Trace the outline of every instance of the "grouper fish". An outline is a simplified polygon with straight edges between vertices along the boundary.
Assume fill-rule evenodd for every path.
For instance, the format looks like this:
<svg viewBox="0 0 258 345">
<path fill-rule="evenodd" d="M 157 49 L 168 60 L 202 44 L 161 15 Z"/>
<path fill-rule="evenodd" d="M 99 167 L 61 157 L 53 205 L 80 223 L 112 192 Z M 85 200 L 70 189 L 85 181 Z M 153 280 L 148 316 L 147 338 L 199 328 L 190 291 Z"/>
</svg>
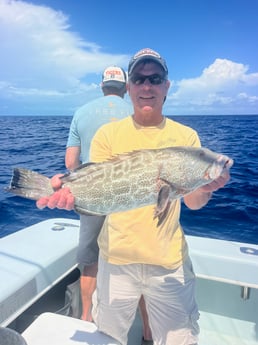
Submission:
<svg viewBox="0 0 258 345">
<path fill-rule="evenodd" d="M 233 164 L 233 160 L 225 155 L 214 152 L 206 148 L 199 148 L 179 146 L 159 149 L 146 149 L 118 155 L 107 161 L 99 163 L 86 163 L 61 178 L 64 186 L 69 187 L 75 198 L 74 210 L 81 214 L 104 215 L 138 208 L 148 205 L 156 205 L 154 212 L 154 218 L 158 218 L 158 226 L 163 222 L 172 200 L 180 198 L 196 189 L 209 183 L 220 176 L 224 169 L 229 169 Z M 7 190 L 19 196 L 30 199 L 37 200 L 41 197 L 53 194 L 53 190 L 49 178 L 33 171 L 15 167 L 10 184 Z"/>
</svg>

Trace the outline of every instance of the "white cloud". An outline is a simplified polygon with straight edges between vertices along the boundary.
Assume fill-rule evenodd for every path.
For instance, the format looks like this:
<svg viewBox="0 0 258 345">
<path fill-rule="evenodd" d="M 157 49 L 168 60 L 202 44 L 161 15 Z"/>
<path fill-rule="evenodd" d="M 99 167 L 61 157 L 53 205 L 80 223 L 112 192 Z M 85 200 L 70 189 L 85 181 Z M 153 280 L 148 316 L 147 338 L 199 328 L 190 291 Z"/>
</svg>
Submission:
<svg viewBox="0 0 258 345">
<path fill-rule="evenodd" d="M 34 5 L 24 1 L 6 0 L 0 0 L 0 43 L 1 47 L 0 60 L 0 114 L 35 114 L 35 110 L 43 114 L 72 114 L 76 107 L 102 94 L 99 87 L 101 73 L 107 64 L 116 64 L 126 67 L 130 56 L 105 53 L 99 45 L 93 42 L 85 41 L 78 33 L 72 32 L 69 23 L 69 19 L 64 13 L 56 11 L 48 7 Z M 224 59 L 216 59 L 213 64 L 204 69 L 199 77 L 177 81 L 172 81 L 170 91 L 165 104 L 164 112 L 169 115 L 176 114 L 183 114 L 258 113 L 258 73 L 249 73 L 249 67 L 243 64 Z"/>
<path fill-rule="evenodd" d="M 70 31 L 69 18 L 62 13 L 45 6 L 38 6 L 21 1 L 7 0 L 0 0 L 0 38 L 1 46 L 0 63 L 1 67 L 0 86 L 3 94 L 9 97 L 25 96 L 41 96 L 45 98 L 49 96 L 63 97 L 64 96 L 81 95 L 88 91 L 96 92 L 96 84 L 92 83 L 86 84 L 84 80 L 91 74 L 97 74 L 99 79 L 103 70 L 108 64 L 127 65 L 129 57 L 124 55 L 103 53 L 98 45 L 93 42 L 86 42 L 77 33 Z"/>
<path fill-rule="evenodd" d="M 178 82 L 174 82 L 167 100 L 167 110 L 174 114 L 178 113 L 185 114 L 193 113 L 198 114 L 218 113 L 218 111 L 223 111 L 223 113 L 236 113 L 237 110 L 240 113 L 258 113 L 258 99 L 257 95 L 258 85 L 258 73 L 252 73 L 248 74 L 249 67 L 248 66 L 225 59 L 221 59 L 217 58 L 209 67 L 205 68 L 200 76 L 196 78 L 184 79 Z M 178 90 L 173 91 L 174 87 Z"/>
</svg>

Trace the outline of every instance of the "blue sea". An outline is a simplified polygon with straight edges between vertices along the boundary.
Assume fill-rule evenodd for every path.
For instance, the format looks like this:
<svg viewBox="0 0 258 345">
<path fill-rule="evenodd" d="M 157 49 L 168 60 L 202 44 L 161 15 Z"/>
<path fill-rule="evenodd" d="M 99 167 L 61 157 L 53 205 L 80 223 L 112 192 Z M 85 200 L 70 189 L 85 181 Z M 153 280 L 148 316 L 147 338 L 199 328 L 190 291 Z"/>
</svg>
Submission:
<svg viewBox="0 0 258 345">
<path fill-rule="evenodd" d="M 175 116 L 174 119 L 197 130 L 202 141 L 202 145 L 216 151 L 229 155 L 235 162 L 231 170 L 231 179 L 226 187 L 216 192 L 209 203 L 202 210 L 190 211 L 183 204 L 182 209 L 181 222 L 185 230 L 186 234 L 249 243 L 258 244 L 258 151 L 257 147 L 258 127 L 258 116 L 254 115 L 246 116 Z M 24 167 L 37 171 L 50 177 L 57 173 L 65 172 L 64 158 L 67 138 L 70 124 L 72 118 L 68 116 L 30 116 L 26 117 L 2 116 L 0 122 L 1 161 L 0 170 L 0 238 L 23 228 L 49 218 L 64 217 L 77 219 L 78 215 L 72 211 L 54 210 L 47 209 L 41 210 L 37 209 L 34 201 L 23 199 L 6 192 L 3 188 L 8 187 L 13 167 Z"/>
</svg>

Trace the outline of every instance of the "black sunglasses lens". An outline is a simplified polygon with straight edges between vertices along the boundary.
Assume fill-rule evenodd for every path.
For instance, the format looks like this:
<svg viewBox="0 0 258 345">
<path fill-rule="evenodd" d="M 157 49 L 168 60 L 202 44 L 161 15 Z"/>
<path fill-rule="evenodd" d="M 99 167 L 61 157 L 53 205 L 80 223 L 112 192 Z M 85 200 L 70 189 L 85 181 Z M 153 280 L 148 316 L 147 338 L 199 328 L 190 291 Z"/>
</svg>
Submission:
<svg viewBox="0 0 258 345">
<path fill-rule="evenodd" d="M 150 83 L 154 85 L 158 85 L 162 83 L 164 79 L 159 75 L 152 75 L 148 77 L 148 79 L 150 82 Z"/>
<path fill-rule="evenodd" d="M 162 83 L 165 79 L 165 78 L 157 74 L 153 74 L 153 75 L 146 76 L 140 75 L 134 75 L 130 77 L 130 80 L 136 85 L 140 85 L 144 83 L 146 79 L 153 85 L 158 85 Z"/>
<path fill-rule="evenodd" d="M 134 76 L 133 76 L 130 78 L 132 82 L 136 85 L 140 85 L 144 83 L 146 78 L 145 76 L 136 75 Z"/>
</svg>

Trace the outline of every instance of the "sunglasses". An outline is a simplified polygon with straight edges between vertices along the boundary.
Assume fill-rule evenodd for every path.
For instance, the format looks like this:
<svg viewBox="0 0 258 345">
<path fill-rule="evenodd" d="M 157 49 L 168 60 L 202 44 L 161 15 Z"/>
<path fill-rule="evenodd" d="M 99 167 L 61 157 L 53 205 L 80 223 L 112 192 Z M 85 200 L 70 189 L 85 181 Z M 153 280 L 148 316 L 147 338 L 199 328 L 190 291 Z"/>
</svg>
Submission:
<svg viewBox="0 0 258 345">
<path fill-rule="evenodd" d="M 130 78 L 129 78 L 132 83 L 136 85 L 141 85 L 147 80 L 153 85 L 159 85 L 165 81 L 166 79 L 166 77 L 164 77 L 158 74 L 146 75 L 135 74 L 135 75 L 130 76 Z"/>
</svg>

